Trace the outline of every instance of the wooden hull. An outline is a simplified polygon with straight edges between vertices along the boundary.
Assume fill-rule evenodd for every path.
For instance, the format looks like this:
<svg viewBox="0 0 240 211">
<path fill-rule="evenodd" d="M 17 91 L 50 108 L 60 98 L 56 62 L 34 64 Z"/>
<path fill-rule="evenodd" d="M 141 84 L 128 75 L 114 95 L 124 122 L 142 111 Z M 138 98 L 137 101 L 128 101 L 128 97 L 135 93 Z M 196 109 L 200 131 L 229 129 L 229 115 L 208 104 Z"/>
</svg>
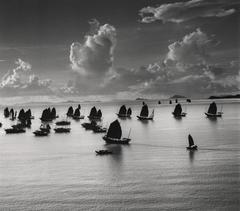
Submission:
<svg viewBox="0 0 240 211">
<path fill-rule="evenodd" d="M 42 137 L 43 136 L 48 136 L 49 133 L 41 131 L 36 131 L 32 133 L 36 136 Z"/>
<path fill-rule="evenodd" d="M 13 129 L 5 129 L 6 134 L 13 134 L 24 133 L 27 131 L 23 129 L 17 129 L 19 130 Z"/>
<path fill-rule="evenodd" d="M 188 150 L 197 150 L 198 149 L 197 145 L 192 145 L 194 146 L 189 146 L 185 148 Z"/>
<path fill-rule="evenodd" d="M 93 131 L 95 133 L 106 133 L 107 131 L 107 129 L 105 128 L 94 128 Z"/>
<path fill-rule="evenodd" d="M 110 138 L 106 136 L 103 136 L 103 138 L 107 144 L 121 144 L 123 145 L 130 144 L 128 143 L 132 140 L 128 138 L 116 139 Z"/>
<path fill-rule="evenodd" d="M 112 154 L 112 152 L 111 151 L 103 150 L 98 150 L 100 151 L 95 151 L 97 155 L 105 155 Z"/>
<path fill-rule="evenodd" d="M 72 116 L 73 119 L 76 120 L 84 119 L 84 116 Z"/>
<path fill-rule="evenodd" d="M 89 120 L 101 121 L 101 117 L 92 116 L 88 116 Z"/>
<path fill-rule="evenodd" d="M 210 118 L 222 117 L 222 113 L 220 112 L 216 113 L 218 114 L 213 114 L 205 112 L 205 115 Z"/>
<path fill-rule="evenodd" d="M 56 122 L 56 125 L 60 126 L 64 126 L 69 125 L 72 123 L 70 122 Z"/>
<path fill-rule="evenodd" d="M 142 121 L 149 120 L 153 120 L 153 117 L 147 117 L 137 116 L 138 119 Z"/>
<path fill-rule="evenodd" d="M 59 129 L 56 128 L 54 129 L 55 133 L 70 133 L 70 129 L 61 129 L 63 128 Z"/>
<path fill-rule="evenodd" d="M 116 115 L 120 118 L 131 118 L 131 115 L 125 114 L 121 114 L 117 113 Z"/>
<path fill-rule="evenodd" d="M 176 114 L 173 112 L 172 111 L 173 116 L 177 118 L 184 117 L 188 114 L 186 113 L 184 113 L 184 112 L 180 114 Z"/>
</svg>

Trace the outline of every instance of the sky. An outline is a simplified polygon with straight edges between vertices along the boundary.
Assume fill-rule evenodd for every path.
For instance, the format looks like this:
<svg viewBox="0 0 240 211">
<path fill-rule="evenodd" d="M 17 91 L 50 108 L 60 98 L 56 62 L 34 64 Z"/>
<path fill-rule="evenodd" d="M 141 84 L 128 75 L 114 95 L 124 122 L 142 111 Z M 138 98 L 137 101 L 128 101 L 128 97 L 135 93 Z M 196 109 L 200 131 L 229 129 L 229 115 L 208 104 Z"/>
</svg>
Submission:
<svg viewBox="0 0 240 211">
<path fill-rule="evenodd" d="M 214 95 L 239 93 L 240 86 L 239 59 L 239 2 L 235 0 L 181 0 L 177 1 L 169 0 L 123 0 L 119 1 L 109 0 L 1 0 L 0 15 L 0 98 L 28 97 L 53 97 L 65 98 L 118 99 L 134 99 L 138 97 L 155 98 L 165 98 L 177 94 L 195 98 L 202 98 Z"/>
</svg>

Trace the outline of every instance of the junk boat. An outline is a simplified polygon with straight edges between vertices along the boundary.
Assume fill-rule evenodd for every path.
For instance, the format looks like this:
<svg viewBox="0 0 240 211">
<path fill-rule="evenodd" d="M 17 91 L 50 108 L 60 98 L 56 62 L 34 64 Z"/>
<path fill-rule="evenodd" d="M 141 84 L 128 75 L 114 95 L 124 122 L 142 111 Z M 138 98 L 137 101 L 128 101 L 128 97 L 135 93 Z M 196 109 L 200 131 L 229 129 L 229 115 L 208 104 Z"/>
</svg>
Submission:
<svg viewBox="0 0 240 211">
<path fill-rule="evenodd" d="M 49 132 L 40 130 L 37 130 L 32 133 L 36 135 L 34 136 L 48 136 Z"/>
<path fill-rule="evenodd" d="M 180 103 L 178 103 L 175 107 L 174 111 L 171 113 L 175 116 L 174 117 L 178 118 L 176 117 L 185 117 L 187 113 L 186 112 L 182 112 L 182 108 Z"/>
<path fill-rule="evenodd" d="M 206 116 L 210 118 L 222 117 L 223 112 L 222 111 L 222 107 L 220 112 L 217 112 L 217 106 L 215 102 L 212 102 L 209 106 L 207 113 L 206 111 L 205 114 Z"/>
<path fill-rule="evenodd" d="M 41 124 L 40 128 L 39 128 L 41 131 L 50 133 L 51 128 L 49 124 Z"/>
<path fill-rule="evenodd" d="M 69 133 L 71 130 L 71 128 L 60 127 L 58 128 L 54 128 L 55 133 Z"/>
<path fill-rule="evenodd" d="M 5 129 L 6 134 L 13 134 L 24 133 L 27 131 L 25 129 L 21 128 L 7 128 L 9 129 Z"/>
<path fill-rule="evenodd" d="M 130 118 L 132 113 L 132 112 L 131 108 L 126 109 L 126 106 L 124 105 L 123 104 L 120 108 L 118 113 L 117 114 L 118 117 L 121 118 Z"/>
<path fill-rule="evenodd" d="M 149 112 L 147 104 L 144 104 L 142 107 L 141 111 L 139 116 L 136 117 L 140 120 L 153 120 L 154 116 L 154 108 L 152 111 L 151 115 L 149 115 Z"/>
<path fill-rule="evenodd" d="M 102 116 L 102 113 L 100 108 L 97 112 L 97 110 L 95 106 L 93 108 L 92 106 L 90 113 L 88 117 L 90 120 L 94 120 L 98 121 L 101 120 Z"/>
<path fill-rule="evenodd" d="M 112 154 L 112 151 L 106 150 L 97 150 L 99 151 L 95 151 L 97 155 L 105 155 Z"/>
<path fill-rule="evenodd" d="M 62 120 L 64 121 L 59 121 L 55 123 L 57 126 L 62 126 L 69 125 L 72 123 L 69 121 Z"/>
<path fill-rule="evenodd" d="M 115 121 L 111 123 L 108 129 L 107 133 L 103 138 L 107 144 L 130 144 L 128 143 L 132 140 L 129 137 L 130 136 L 130 132 L 129 130 L 129 135 L 128 138 L 121 138 L 122 136 L 122 131 L 121 126 L 118 120 L 115 120 Z"/>
<path fill-rule="evenodd" d="M 196 144 L 195 146 L 193 139 L 191 135 L 189 134 L 188 136 L 189 146 L 185 148 L 188 150 L 197 150 L 198 148 Z"/>
</svg>

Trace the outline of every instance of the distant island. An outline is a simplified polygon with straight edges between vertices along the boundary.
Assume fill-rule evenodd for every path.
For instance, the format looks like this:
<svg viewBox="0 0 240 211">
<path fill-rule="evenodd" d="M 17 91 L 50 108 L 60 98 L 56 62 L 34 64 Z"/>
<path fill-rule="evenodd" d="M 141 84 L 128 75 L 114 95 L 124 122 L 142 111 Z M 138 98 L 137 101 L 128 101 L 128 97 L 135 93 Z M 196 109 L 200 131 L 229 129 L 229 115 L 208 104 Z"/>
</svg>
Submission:
<svg viewBox="0 0 240 211">
<path fill-rule="evenodd" d="M 181 98 L 187 98 L 185 96 L 179 95 L 173 95 L 173 96 L 168 99 L 172 99 Z"/>
<path fill-rule="evenodd" d="M 215 96 L 211 96 L 207 99 L 223 99 L 236 98 L 240 98 L 240 94 L 235 94 L 237 95 L 225 95 Z"/>
<path fill-rule="evenodd" d="M 143 98 L 136 98 L 136 100 L 147 100 L 149 99 Z"/>
</svg>

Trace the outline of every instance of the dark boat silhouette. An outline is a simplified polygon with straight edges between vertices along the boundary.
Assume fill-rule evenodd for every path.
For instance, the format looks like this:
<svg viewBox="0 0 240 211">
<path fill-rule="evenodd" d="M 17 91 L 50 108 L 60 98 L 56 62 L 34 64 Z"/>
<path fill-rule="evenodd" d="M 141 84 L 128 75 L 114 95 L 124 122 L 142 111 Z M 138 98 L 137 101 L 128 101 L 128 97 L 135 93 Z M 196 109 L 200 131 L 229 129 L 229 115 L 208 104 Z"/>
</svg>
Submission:
<svg viewBox="0 0 240 211">
<path fill-rule="evenodd" d="M 198 148 L 196 144 L 195 146 L 193 139 L 191 135 L 189 134 L 188 136 L 189 146 L 185 148 L 188 150 L 197 150 Z"/>
<path fill-rule="evenodd" d="M 97 126 L 93 128 L 93 132 L 96 133 L 106 133 L 107 132 L 107 128 L 97 125 Z"/>
<path fill-rule="evenodd" d="M 54 128 L 55 133 L 69 133 L 71 130 L 71 128 L 61 127 L 56 127 L 58 128 Z"/>
<path fill-rule="evenodd" d="M 13 134 L 24 133 L 27 131 L 23 128 L 19 127 L 13 127 L 12 125 L 12 128 L 5 129 L 6 134 Z"/>
<path fill-rule="evenodd" d="M 62 121 L 57 121 L 55 124 L 58 126 L 62 126 L 69 125 L 72 123 L 69 121 L 64 120 Z"/>
<path fill-rule="evenodd" d="M 40 128 L 39 128 L 41 131 L 50 133 L 51 129 L 50 125 L 48 124 L 41 124 Z"/>
<path fill-rule="evenodd" d="M 108 129 L 107 133 L 103 138 L 107 144 L 130 144 L 128 143 L 132 140 L 128 137 L 129 138 L 122 138 L 122 131 L 121 126 L 118 120 L 115 120 L 115 121 L 111 123 Z M 129 134 L 130 136 L 130 131 Z"/>
<path fill-rule="evenodd" d="M 17 111 L 14 112 L 13 108 L 11 108 L 10 113 L 10 120 L 13 121 L 16 119 L 17 115 Z"/>
<path fill-rule="evenodd" d="M 102 113 L 100 109 L 99 108 L 98 112 L 95 106 L 93 108 L 92 106 L 90 113 L 88 117 L 90 120 L 101 120 L 102 116 Z"/>
<path fill-rule="evenodd" d="M 42 115 L 40 119 L 41 120 L 45 122 L 50 122 L 59 117 L 60 116 L 56 115 L 56 110 L 53 106 L 52 110 L 51 108 L 47 108 L 43 110 Z"/>
<path fill-rule="evenodd" d="M 173 117 L 185 117 L 187 113 L 186 112 L 182 112 L 182 108 L 180 103 L 178 103 L 175 107 L 174 111 L 171 113 L 175 116 Z"/>
<path fill-rule="evenodd" d="M 124 105 L 123 104 L 120 108 L 118 113 L 117 114 L 118 117 L 123 118 L 130 118 L 132 113 L 132 112 L 131 108 L 126 109 L 126 106 Z"/>
<path fill-rule="evenodd" d="M 41 130 L 37 130 L 32 133 L 36 136 L 40 136 L 40 137 L 44 136 L 48 136 L 49 134 L 49 132 Z"/>
<path fill-rule="evenodd" d="M 72 106 L 71 105 L 68 109 L 67 114 L 66 114 L 68 117 L 72 117 L 73 115 L 73 113 L 74 111 Z"/>
<path fill-rule="evenodd" d="M 4 117 L 7 118 L 8 118 L 10 114 L 9 109 L 7 106 L 4 110 Z"/>
<path fill-rule="evenodd" d="M 140 120 L 153 120 L 154 116 L 154 108 L 152 111 L 151 115 L 149 115 L 149 112 L 147 104 L 144 104 L 142 107 L 141 111 L 139 116 L 136 117 Z"/>
<path fill-rule="evenodd" d="M 97 125 L 96 121 L 92 120 L 91 122 L 86 122 L 81 124 L 82 126 L 83 127 L 87 130 L 93 130 L 96 126 Z"/>
<path fill-rule="evenodd" d="M 82 126 L 83 127 L 87 130 L 91 130 L 95 133 L 105 133 L 107 130 L 107 128 L 102 127 L 104 126 L 98 125 L 96 121 L 92 120 L 92 121 L 88 123 L 88 122 L 83 123 L 81 124 Z"/>
<path fill-rule="evenodd" d="M 72 114 L 72 118 L 76 120 L 83 119 L 85 118 L 83 117 L 85 116 L 81 115 L 80 111 L 80 107 L 79 107 L 77 108 L 76 108 L 73 115 Z"/>
<path fill-rule="evenodd" d="M 105 155 L 112 154 L 112 151 L 106 150 L 97 150 L 99 151 L 95 151 L 97 155 Z"/>
<path fill-rule="evenodd" d="M 222 112 L 217 112 L 217 106 L 215 102 L 212 102 L 209 106 L 207 113 L 206 111 L 205 114 L 206 116 L 210 118 L 222 117 L 223 112 L 221 111 Z"/>
<path fill-rule="evenodd" d="M 186 102 L 191 103 L 191 99 L 187 98 L 189 99 L 186 99 Z"/>
</svg>

